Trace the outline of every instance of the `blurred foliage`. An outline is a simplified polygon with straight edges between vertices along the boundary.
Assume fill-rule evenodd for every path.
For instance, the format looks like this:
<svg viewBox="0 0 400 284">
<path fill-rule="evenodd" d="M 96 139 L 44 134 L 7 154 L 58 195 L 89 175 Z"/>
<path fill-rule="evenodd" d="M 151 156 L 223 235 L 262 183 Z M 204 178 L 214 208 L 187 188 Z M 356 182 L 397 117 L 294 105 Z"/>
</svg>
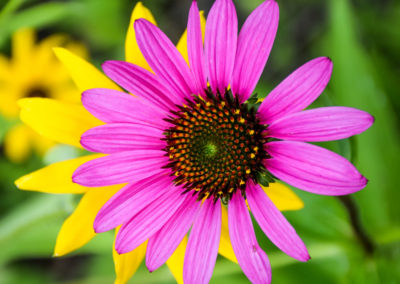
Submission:
<svg viewBox="0 0 400 284">
<path fill-rule="evenodd" d="M 256 91 L 264 96 L 290 72 L 311 58 L 324 55 L 332 57 L 334 64 L 333 77 L 327 89 L 315 105 L 341 105 L 355 107 L 368 111 L 375 116 L 376 122 L 372 128 L 354 139 L 322 144 L 352 160 L 370 182 L 364 190 L 353 195 L 361 220 L 362 228 L 377 246 L 372 254 L 367 253 L 354 232 L 346 209 L 337 198 L 314 195 L 296 190 L 305 202 L 305 207 L 302 211 L 285 213 L 309 248 L 312 260 L 307 263 L 297 262 L 276 249 L 257 227 L 256 229 L 259 242 L 269 255 L 273 269 L 273 283 L 400 283 L 400 193 L 397 180 L 400 164 L 399 122 L 400 116 L 399 80 L 400 76 L 400 2 L 395 0 L 376 1 L 372 0 L 280 0 L 280 24 L 276 40 L 265 72 Z M 0 276 L 0 284 L 21 283 L 112 283 L 114 276 L 111 254 L 112 234 L 102 234 L 72 256 L 59 259 L 51 258 L 57 233 L 63 221 L 72 211 L 77 201 L 75 197 L 67 195 L 51 195 L 18 191 L 12 183 L 16 178 L 46 164 L 79 155 L 77 151 L 65 146 L 56 146 L 44 159 L 33 157 L 23 164 L 15 165 L 0 156 Z M 86 44 L 91 52 L 92 60 L 98 67 L 105 59 L 122 59 L 125 36 L 131 10 L 136 1 L 82 0 L 69 1 L 1 0 L 0 5 L 0 53 L 10 55 L 10 35 L 21 27 L 35 27 L 42 36 L 61 31 Z M 176 42 L 185 27 L 190 0 L 145 0 L 144 4 L 152 10 L 160 26 Z M 219 257 L 211 283 L 248 283 L 239 266 Z M 150 275 L 143 264 L 131 281 L 138 283 L 175 283 L 170 273 L 164 266 Z M 261 0 L 236 1 L 240 23 L 259 4 Z M 14 122 L 0 118 L 0 140 Z M 199 6 L 207 12 L 213 1 L 199 0 Z"/>
</svg>

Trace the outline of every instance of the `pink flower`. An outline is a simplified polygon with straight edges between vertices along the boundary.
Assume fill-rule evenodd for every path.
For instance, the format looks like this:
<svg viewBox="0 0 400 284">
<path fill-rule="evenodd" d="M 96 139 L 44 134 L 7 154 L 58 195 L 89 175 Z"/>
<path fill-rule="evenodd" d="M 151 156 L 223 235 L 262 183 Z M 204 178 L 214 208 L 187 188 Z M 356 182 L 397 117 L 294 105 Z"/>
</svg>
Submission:
<svg viewBox="0 0 400 284">
<path fill-rule="evenodd" d="M 96 232 L 104 232 L 122 225 L 116 239 L 116 250 L 122 254 L 133 250 L 148 239 L 146 265 L 150 271 L 157 269 L 168 259 L 191 228 L 184 263 L 184 283 L 206 283 L 210 280 L 217 255 L 221 228 L 221 203 L 228 205 L 229 230 L 232 246 L 242 270 L 252 283 L 271 283 L 271 270 L 268 258 L 257 242 L 246 201 L 261 228 L 274 244 L 288 255 L 301 261 L 307 261 L 309 257 L 306 247 L 293 228 L 260 187 L 259 183 L 271 182 L 271 175 L 301 189 L 323 195 L 340 195 L 352 193 L 365 187 L 367 181 L 348 160 L 321 147 L 303 143 L 342 139 L 363 132 L 373 123 L 373 119 L 367 112 L 345 107 L 327 107 L 304 111 L 324 90 L 331 76 L 332 61 L 324 57 L 314 59 L 300 67 L 275 88 L 258 107 L 248 101 L 266 64 L 278 27 L 278 4 L 273 0 L 266 0 L 250 15 L 237 36 L 237 17 L 232 0 L 216 0 L 208 16 L 203 49 L 199 13 L 196 1 L 192 3 L 187 27 L 189 66 L 163 32 L 143 18 L 135 22 L 135 32 L 140 49 L 154 73 L 126 62 L 108 61 L 103 66 L 104 72 L 119 85 L 137 97 L 118 91 L 106 89 L 91 89 L 83 93 L 82 101 L 86 109 L 107 124 L 89 130 L 81 137 L 81 144 L 88 150 L 109 155 L 87 162 L 74 172 L 73 181 L 84 186 L 96 187 L 128 183 L 105 204 L 96 217 L 94 228 Z"/>
</svg>

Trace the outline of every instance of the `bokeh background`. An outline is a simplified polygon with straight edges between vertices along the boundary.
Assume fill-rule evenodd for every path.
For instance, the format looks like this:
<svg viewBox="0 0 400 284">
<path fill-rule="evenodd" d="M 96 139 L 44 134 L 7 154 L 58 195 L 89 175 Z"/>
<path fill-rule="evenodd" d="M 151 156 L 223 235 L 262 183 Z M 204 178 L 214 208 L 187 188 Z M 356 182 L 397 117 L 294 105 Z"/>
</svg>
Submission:
<svg viewBox="0 0 400 284">
<path fill-rule="evenodd" d="M 276 39 L 266 69 L 256 90 L 260 96 L 264 96 L 297 67 L 316 56 L 330 56 L 334 63 L 333 76 L 328 88 L 313 106 L 340 105 L 359 108 L 373 114 L 376 120 L 371 129 L 355 138 L 322 144 L 351 160 L 370 181 L 367 187 L 350 198 L 342 198 L 318 196 L 294 190 L 306 202 L 303 210 L 285 213 L 307 245 L 312 258 L 308 263 L 300 263 L 279 252 L 256 227 L 259 242 L 270 257 L 273 273 L 273 283 L 400 283 L 400 191 L 399 187 L 400 157 L 399 131 L 400 105 L 400 0 L 280 0 L 280 23 Z M 111 247 L 113 235 L 105 233 L 95 237 L 91 243 L 69 256 L 60 258 L 51 258 L 57 234 L 63 221 L 72 211 L 79 199 L 69 195 L 54 195 L 20 191 L 14 185 L 14 179 L 50 163 L 78 156 L 83 153 L 67 145 L 55 145 L 44 156 L 33 153 L 21 163 L 11 162 L 1 150 L 0 159 L 0 284 L 27 283 L 113 283 L 114 276 Z M 99 67 L 105 59 L 124 59 L 124 41 L 131 11 L 136 0 L 72 0 L 68 1 L 0 0 L 0 53 L 11 58 L 11 36 L 21 28 L 30 27 L 37 30 L 39 39 L 61 33 L 86 46 L 91 62 Z M 185 28 L 190 0 L 143 0 L 144 5 L 151 9 L 160 27 L 176 42 Z M 248 283 L 238 266 L 219 256 L 211 283 Z M 130 282 L 135 283 L 175 283 L 174 279 L 165 266 L 150 275 L 143 264 Z M 237 1 L 236 5 L 240 24 L 262 0 Z M 5 135 L 19 121 L 0 117 L 0 143 L 2 146 Z M 212 4 L 213 0 L 198 0 L 200 8 L 207 12 Z M 0 96 L 9 95 L 3 91 Z"/>
</svg>

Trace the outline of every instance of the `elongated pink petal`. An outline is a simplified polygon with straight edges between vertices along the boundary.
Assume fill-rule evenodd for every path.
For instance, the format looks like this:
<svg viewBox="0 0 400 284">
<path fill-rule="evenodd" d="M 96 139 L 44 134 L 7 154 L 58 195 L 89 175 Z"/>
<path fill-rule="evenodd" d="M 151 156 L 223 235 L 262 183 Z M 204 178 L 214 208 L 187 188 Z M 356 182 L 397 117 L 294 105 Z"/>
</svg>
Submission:
<svg viewBox="0 0 400 284">
<path fill-rule="evenodd" d="M 89 130 L 84 133 L 81 138 L 81 143 L 84 148 L 90 151 L 110 154 L 124 151 L 139 150 L 161 150 L 166 146 L 164 141 L 160 140 L 163 136 L 163 130 L 158 129 L 148 125 L 140 125 L 128 123 L 113 123 L 96 127 Z"/>
<path fill-rule="evenodd" d="M 275 176 L 291 185 L 300 189 L 318 194 L 327 195 L 343 195 L 352 193 L 362 189 L 366 186 L 367 181 L 349 161 L 335 153 L 320 147 L 302 142 L 282 141 L 268 142 L 265 149 L 272 157 L 272 159 L 266 159 L 265 164 L 266 168 Z"/>
<path fill-rule="evenodd" d="M 302 110 L 311 104 L 324 90 L 330 79 L 333 65 L 331 60 L 326 57 L 322 57 L 311 60 L 297 69 L 276 87 L 265 99 L 260 106 L 259 110 L 260 122 L 268 124 L 282 117 Z"/>
<path fill-rule="evenodd" d="M 167 112 L 176 104 L 180 104 L 183 102 L 183 98 L 175 93 L 172 89 L 155 75 L 145 69 L 128 62 L 120 61 L 106 61 L 102 66 L 105 74 L 122 87 L 135 95 L 143 98 Z"/>
<path fill-rule="evenodd" d="M 251 210 L 257 222 L 263 231 L 274 244 L 285 253 L 294 258 L 301 261 L 306 261 L 310 259 L 307 249 L 303 242 L 297 234 L 295 230 L 264 192 L 260 186 L 255 184 L 250 180 L 247 185 L 246 192 L 247 200 Z"/>
<path fill-rule="evenodd" d="M 232 0 L 216 0 L 209 13 L 207 20 L 205 35 L 205 56 L 209 82 L 211 87 L 214 92 L 218 91 L 223 94 L 231 81 L 235 59 L 237 44 L 237 37 L 238 27 L 236 11 Z"/>
<path fill-rule="evenodd" d="M 201 202 L 197 201 L 197 196 L 192 196 L 189 195 L 185 201 L 169 220 L 165 223 L 163 227 L 149 239 L 146 254 L 146 265 L 150 272 L 155 270 L 165 263 L 179 245 L 182 240 L 187 233 L 191 226 L 200 206 Z"/>
<path fill-rule="evenodd" d="M 193 84 L 194 78 L 187 64 L 182 56 L 178 51 L 174 45 L 164 33 L 157 27 L 145 19 L 140 19 L 135 21 L 134 25 L 138 44 L 141 51 L 154 72 L 159 76 L 164 79 L 175 92 L 183 98 L 187 97 L 196 92 L 195 84 Z"/>
<path fill-rule="evenodd" d="M 97 233 L 105 232 L 125 223 L 149 204 L 165 193 L 170 187 L 173 181 L 173 177 L 157 175 L 127 185 L 120 190 L 110 199 L 107 202 L 100 210 L 97 215 L 94 222 L 94 228 Z"/>
<path fill-rule="evenodd" d="M 213 199 L 210 198 L 205 201 L 200 209 L 191 231 L 189 238 L 184 260 L 183 279 L 185 284 L 197 284 L 208 283 L 211 278 L 217 257 L 221 231 L 221 204 L 219 201 L 214 204 Z"/>
<path fill-rule="evenodd" d="M 204 61 L 203 46 L 201 25 L 199 12 L 196 0 L 193 0 L 189 13 L 187 28 L 187 39 L 188 55 L 190 67 L 196 80 L 198 87 L 198 93 L 202 93 L 207 87 L 207 80 L 205 70 Z"/>
<path fill-rule="evenodd" d="M 171 184 L 171 186 L 165 189 L 164 193 L 137 214 L 127 223 L 121 226 L 115 241 L 115 249 L 120 254 L 129 252 L 133 250 L 159 230 L 171 217 L 186 199 L 188 197 L 182 194 L 182 189 Z"/>
<path fill-rule="evenodd" d="M 90 161 L 80 166 L 74 173 L 72 178 L 74 182 L 84 186 L 92 187 L 113 185 L 114 184 L 121 184 L 138 180 L 158 174 L 166 173 L 169 174 L 167 170 L 160 168 L 168 162 L 168 157 L 164 157 L 164 152 L 160 150 L 134 150 L 136 151 L 122 152 L 99 158 Z"/>
<path fill-rule="evenodd" d="M 361 133 L 367 129 L 373 124 L 374 118 L 366 112 L 357 109 L 345 107 L 325 107 L 321 108 L 303 111 L 285 116 L 275 121 L 269 125 L 267 133 L 269 137 L 289 140 L 315 142 L 322 141 L 326 141 L 342 139 Z"/>
<path fill-rule="evenodd" d="M 108 89 L 102 89 L 90 89 L 82 93 L 82 102 L 85 108 L 96 117 L 107 123 L 125 123 L 125 122 L 151 125 L 160 129 L 164 129 L 168 128 L 169 124 L 163 120 L 165 117 L 165 113 L 161 111 L 144 100 L 119 91 Z"/>
<path fill-rule="evenodd" d="M 257 241 L 249 212 L 243 197 L 241 195 L 240 191 L 236 192 L 228 204 L 228 218 L 229 234 L 233 248 L 239 264 L 247 278 L 253 283 L 271 283 L 271 269 L 269 260 L 265 252 L 260 247 Z"/>
<path fill-rule="evenodd" d="M 278 26 L 279 16 L 279 7 L 275 0 L 268 0 L 264 2 L 250 14 L 240 31 L 238 42 L 235 65 L 233 73 L 232 88 L 233 93 L 238 96 L 241 102 L 247 100 L 253 91 L 263 71 L 273 45 Z"/>
</svg>

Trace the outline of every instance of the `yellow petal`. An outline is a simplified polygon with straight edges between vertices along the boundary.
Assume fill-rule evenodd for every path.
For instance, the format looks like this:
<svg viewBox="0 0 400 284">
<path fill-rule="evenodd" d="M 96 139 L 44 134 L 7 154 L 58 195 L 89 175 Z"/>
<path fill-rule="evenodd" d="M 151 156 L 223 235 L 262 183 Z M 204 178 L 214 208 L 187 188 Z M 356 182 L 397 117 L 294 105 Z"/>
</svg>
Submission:
<svg viewBox="0 0 400 284">
<path fill-rule="evenodd" d="M 43 98 L 25 98 L 18 101 L 18 103 L 21 108 L 20 117 L 22 121 L 34 129 L 38 133 L 55 141 L 79 147 L 81 147 L 80 142 L 81 135 L 87 130 L 96 126 L 103 124 L 102 122 L 93 117 L 90 113 L 86 111 L 82 105 L 59 102 L 55 100 Z"/>
<path fill-rule="evenodd" d="M 49 92 L 49 97 L 54 98 L 54 90 L 52 90 L 52 86 L 58 86 L 61 88 L 67 83 L 75 88 L 76 92 L 80 100 L 80 93 L 73 83 L 66 67 L 58 60 L 53 51 L 53 48 L 63 46 L 68 46 L 70 52 L 73 52 L 78 55 L 87 56 L 87 53 L 82 45 L 77 43 L 71 43 L 67 45 L 68 39 L 66 35 L 58 34 L 54 34 L 44 39 L 37 44 L 32 55 L 32 63 L 35 68 L 31 72 L 31 76 L 37 81 L 30 84 L 43 85 Z M 79 48 L 75 48 L 76 45 Z"/>
<path fill-rule="evenodd" d="M 6 134 L 4 140 L 4 150 L 5 154 L 11 161 L 15 163 L 19 163 L 25 160 L 31 152 L 32 146 L 32 132 L 29 128 L 22 124 L 18 124 L 9 130 Z"/>
<path fill-rule="evenodd" d="M 114 284 L 125 284 L 132 277 L 139 267 L 145 256 L 147 245 L 147 240 L 134 250 L 128 253 L 122 254 L 118 254 L 115 249 L 115 241 L 113 248 L 113 256 L 116 275 L 116 279 Z M 118 228 L 116 234 L 116 236 L 118 232 Z"/>
<path fill-rule="evenodd" d="M 90 155 L 55 163 L 19 178 L 15 183 L 18 188 L 22 190 L 37 191 L 41 192 L 62 194 L 63 193 L 83 193 L 88 191 L 92 188 L 84 187 L 72 182 L 72 174 L 79 166 L 88 161 L 101 157 L 102 155 L 97 154 L 95 155 Z"/>
<path fill-rule="evenodd" d="M 72 84 L 68 84 L 68 82 L 55 82 L 54 80 L 48 88 L 51 94 L 51 98 L 57 100 L 70 103 L 79 104 L 81 103 L 81 93 L 77 90 L 76 86 Z M 67 78 L 69 78 L 69 75 L 67 75 Z"/>
<path fill-rule="evenodd" d="M 56 55 L 61 62 L 65 65 L 69 72 L 73 80 L 81 92 L 93 88 L 106 88 L 118 90 L 122 90 L 120 88 L 94 66 L 83 59 L 64 48 L 57 47 L 53 49 Z"/>
<path fill-rule="evenodd" d="M 185 236 L 184 238 L 177 248 L 167 261 L 166 263 L 176 280 L 178 284 L 183 284 L 183 267 L 184 259 L 187 243 L 187 237 Z"/>
<path fill-rule="evenodd" d="M 10 69 L 10 63 L 8 59 L 2 55 L 0 53 L 0 82 L 9 80 L 12 75 L 11 76 Z"/>
<path fill-rule="evenodd" d="M 134 21 L 140 18 L 144 18 L 154 24 L 157 24 L 150 10 L 145 7 L 141 2 L 138 2 L 134 8 L 131 17 L 126 37 L 125 46 L 125 56 L 127 61 L 151 71 L 150 67 L 146 61 L 139 48 L 137 43 L 136 38 L 134 27 Z"/>
<path fill-rule="evenodd" d="M 71 41 L 72 42 L 68 42 L 65 46 L 66 49 L 71 52 L 75 55 L 80 57 L 84 59 L 88 59 L 89 57 L 89 52 L 86 47 L 86 46 L 79 42 Z"/>
<path fill-rule="evenodd" d="M 221 235 L 219 249 L 219 254 L 220 254 L 233 262 L 238 263 L 234 252 L 231 243 L 229 234 L 228 221 L 228 215 L 227 210 L 225 206 L 222 206 L 222 220 Z"/>
<path fill-rule="evenodd" d="M 27 62 L 30 58 L 35 41 L 35 32 L 31 29 L 21 29 L 13 34 L 12 39 L 12 54 L 13 60 L 15 60 L 19 62 Z"/>
<path fill-rule="evenodd" d="M 35 73 L 39 73 L 41 78 L 47 81 L 47 75 L 48 73 L 51 77 L 52 69 L 49 73 L 49 68 L 54 68 L 51 65 L 52 61 L 56 62 L 60 65 L 59 61 L 55 58 L 53 51 L 52 53 L 52 48 L 62 45 L 66 41 L 66 37 L 62 35 L 56 34 L 57 35 L 52 35 L 44 39 L 39 43 L 35 47 L 31 55 L 36 68 L 33 70 Z"/>
<path fill-rule="evenodd" d="M 93 224 L 96 214 L 111 196 L 116 193 L 121 186 L 115 186 L 98 189 L 93 189 L 84 194 L 78 206 L 72 214 L 66 220 L 63 224 L 57 238 L 54 254 L 54 256 L 62 256 L 75 250 L 81 247 L 91 240 L 95 235 Z"/>
<path fill-rule="evenodd" d="M 303 201 L 287 186 L 278 182 L 270 183 L 268 187 L 262 187 L 264 191 L 280 211 L 296 210 L 303 209 L 304 205 Z"/>
<path fill-rule="evenodd" d="M 178 51 L 179 51 L 187 63 L 189 64 L 187 46 L 187 30 L 185 30 L 180 39 L 178 42 L 177 47 Z M 204 16 L 204 12 L 202 11 L 200 11 L 200 17 L 202 33 L 203 41 L 204 41 L 205 30 L 206 20 Z"/>
<path fill-rule="evenodd" d="M 14 82 L 15 77 L 13 72 L 10 72 L 10 79 L 5 81 L 0 80 L 0 113 L 6 118 L 10 120 L 17 120 L 19 113 L 19 108 L 17 104 L 17 100 L 21 98 L 21 87 Z"/>
</svg>

